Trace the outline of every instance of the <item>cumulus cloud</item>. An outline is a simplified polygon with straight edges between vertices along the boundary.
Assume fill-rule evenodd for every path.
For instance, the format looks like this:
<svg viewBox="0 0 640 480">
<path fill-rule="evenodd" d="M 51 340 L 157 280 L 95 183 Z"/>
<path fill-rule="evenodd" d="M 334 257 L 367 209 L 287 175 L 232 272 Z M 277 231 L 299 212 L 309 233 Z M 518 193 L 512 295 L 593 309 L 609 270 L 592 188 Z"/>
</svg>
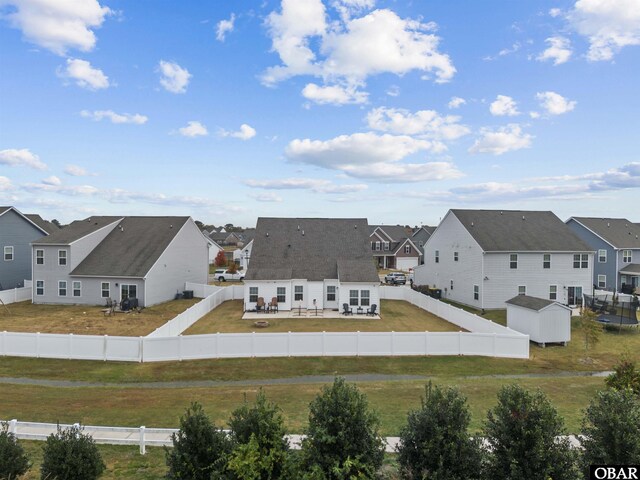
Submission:
<svg viewBox="0 0 640 480">
<path fill-rule="evenodd" d="M 391 85 L 387 90 L 385 93 L 389 96 L 394 97 L 395 97 L 399 96 L 400 92 L 400 87 L 396 85 Z"/>
<path fill-rule="evenodd" d="M 40 160 L 39 156 L 33 153 L 28 149 L 6 149 L 0 151 L 0 164 L 12 166 L 24 166 L 39 170 L 47 170 L 47 165 Z"/>
<path fill-rule="evenodd" d="M 62 184 L 62 182 L 60 178 L 56 176 L 53 175 L 49 177 L 42 180 L 42 183 L 49 185 L 51 185 L 58 186 Z"/>
<path fill-rule="evenodd" d="M 352 104 L 359 104 L 366 103 L 368 98 L 368 93 L 356 90 L 358 88 L 351 86 L 344 87 L 337 85 L 323 86 L 319 86 L 313 83 L 308 83 L 302 91 L 302 95 L 306 98 L 318 104 L 331 104 L 335 105 Z"/>
<path fill-rule="evenodd" d="M 611 60 L 623 47 L 628 46 L 640 45 L 640 2 L 636 0 L 578 0 L 571 11 L 567 15 L 568 20 L 577 33 L 587 38 L 590 45 L 586 58 L 591 61 L 600 61 Z"/>
<path fill-rule="evenodd" d="M 356 165 L 346 165 L 343 169 L 344 172 L 353 177 L 384 183 L 406 183 L 454 179 L 464 176 L 453 163 L 449 162 L 404 163 L 390 163 L 380 162 L 369 165 L 365 168 L 360 168 Z"/>
<path fill-rule="evenodd" d="M 245 185 L 254 188 L 260 188 L 270 190 L 309 190 L 318 193 L 339 194 L 359 192 L 368 188 L 366 184 L 346 184 L 338 185 L 328 180 L 304 178 L 284 178 L 286 179 L 264 180 L 259 180 L 251 179 L 244 181 Z"/>
<path fill-rule="evenodd" d="M 225 137 L 231 137 L 240 139 L 244 141 L 248 140 L 252 138 L 256 135 L 256 130 L 252 127 L 247 124 L 241 124 L 239 131 L 229 131 L 222 129 L 219 130 L 219 135 Z"/>
<path fill-rule="evenodd" d="M 99 188 L 89 185 L 73 185 L 67 186 L 59 184 L 47 183 L 29 183 L 21 185 L 21 189 L 31 192 L 43 192 L 56 193 L 71 196 L 93 196 L 99 192 Z"/>
<path fill-rule="evenodd" d="M 201 123 L 197 121 L 189 121 L 187 126 L 178 129 L 179 134 L 184 136 L 193 138 L 200 136 L 207 136 L 208 132 L 207 128 Z"/>
<path fill-rule="evenodd" d="M 140 114 L 131 114 L 127 113 L 119 114 L 111 110 L 90 111 L 84 110 L 79 113 L 83 118 L 89 118 L 95 121 L 100 121 L 105 118 L 110 120 L 113 124 L 144 124 L 148 121 L 148 117 Z"/>
<path fill-rule="evenodd" d="M 378 9 L 359 17 L 351 18 L 351 14 L 373 6 L 371 1 L 338 2 L 349 12 L 342 19 L 331 22 L 321 0 L 282 0 L 280 12 L 271 12 L 266 21 L 272 41 L 272 50 L 279 55 L 282 64 L 270 67 L 263 73 L 262 80 L 265 85 L 273 85 L 288 78 L 299 75 L 321 76 L 328 86 L 339 85 L 348 85 L 354 88 L 363 86 L 369 76 L 384 73 L 404 74 L 413 70 L 418 70 L 434 77 L 436 82 L 441 83 L 451 80 L 456 71 L 449 57 L 438 50 L 440 38 L 434 34 L 436 24 L 401 18 L 394 12 L 387 9 Z"/>
<path fill-rule="evenodd" d="M 492 115 L 497 116 L 515 116 L 521 114 L 517 109 L 517 105 L 515 101 L 511 97 L 503 95 L 498 95 L 495 101 L 490 104 L 490 111 Z"/>
<path fill-rule="evenodd" d="M 448 108 L 451 109 L 456 109 L 465 104 L 466 104 L 466 100 L 465 99 L 460 97 L 455 96 L 453 97 L 452 97 L 448 104 Z"/>
<path fill-rule="evenodd" d="M 216 39 L 221 42 L 224 42 L 227 33 L 233 32 L 235 19 L 235 14 L 232 13 L 229 20 L 222 20 L 218 22 L 216 29 Z"/>
<path fill-rule="evenodd" d="M 183 68 L 175 62 L 170 62 L 161 60 L 158 66 L 158 70 L 161 74 L 160 83 L 164 89 L 172 93 L 185 93 L 190 80 L 192 76 L 187 69 Z"/>
<path fill-rule="evenodd" d="M 13 27 L 21 30 L 26 40 L 62 56 L 70 49 L 76 49 L 86 52 L 90 51 L 95 47 L 96 39 L 93 29 L 99 28 L 104 21 L 106 16 L 113 13 L 108 7 L 102 5 L 96 0 L 3 0 L 0 5 L 7 4 L 14 8 L 3 15 Z"/>
<path fill-rule="evenodd" d="M 453 140 L 470 133 L 469 127 L 458 123 L 461 117 L 450 115 L 443 116 L 432 110 L 423 110 L 412 113 L 404 109 L 399 109 L 380 107 L 370 111 L 367 116 L 368 125 L 371 129 L 403 135 L 419 135 L 429 138 L 445 140 Z"/>
<path fill-rule="evenodd" d="M 481 137 L 476 140 L 474 144 L 468 151 L 473 154 L 480 153 L 489 153 L 495 155 L 501 155 L 508 152 L 530 147 L 533 138 L 532 135 L 524 133 L 519 125 L 515 124 L 509 124 L 509 125 L 493 130 L 486 128 L 480 130 Z"/>
<path fill-rule="evenodd" d="M 537 60 L 542 61 L 552 60 L 554 65 L 559 65 L 568 61 L 572 54 L 572 51 L 569 39 L 559 36 L 553 36 L 555 37 L 550 37 L 545 40 L 548 46 L 537 58 Z"/>
<path fill-rule="evenodd" d="M 86 89 L 95 91 L 96 90 L 108 88 L 110 85 L 109 78 L 99 69 L 94 67 L 87 61 L 79 59 L 72 59 L 70 58 L 66 60 L 66 68 L 58 68 L 58 76 L 65 79 L 71 79 L 79 86 Z"/>
<path fill-rule="evenodd" d="M 8 191 L 13 189 L 14 188 L 11 181 L 8 177 L 4 176 L 0 176 L 0 191 Z"/>
<path fill-rule="evenodd" d="M 88 171 L 84 168 L 80 166 L 71 164 L 65 167 L 64 172 L 69 175 L 72 176 L 97 176 L 97 174 L 96 173 L 92 173 Z"/>
<path fill-rule="evenodd" d="M 255 194 L 250 194 L 250 197 L 260 202 L 282 202 L 283 198 L 273 192 L 265 192 L 261 193 Z"/>
<path fill-rule="evenodd" d="M 541 92 L 536 94 L 536 97 L 540 102 L 541 107 L 544 108 L 549 115 L 560 115 L 572 111 L 577 103 L 576 101 L 571 101 L 556 93 L 551 91 Z"/>
</svg>

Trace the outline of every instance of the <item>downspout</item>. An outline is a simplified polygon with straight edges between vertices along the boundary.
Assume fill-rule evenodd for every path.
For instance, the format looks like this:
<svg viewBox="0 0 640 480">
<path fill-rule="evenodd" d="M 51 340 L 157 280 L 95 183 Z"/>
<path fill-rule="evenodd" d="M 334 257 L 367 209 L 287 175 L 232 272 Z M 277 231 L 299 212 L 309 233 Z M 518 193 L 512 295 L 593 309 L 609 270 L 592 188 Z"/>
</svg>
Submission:
<svg viewBox="0 0 640 480">
<path fill-rule="evenodd" d="M 480 293 L 481 305 L 481 310 L 484 314 L 484 277 L 485 279 L 484 272 L 484 263 L 485 253 L 483 250 L 481 260 L 481 279 L 480 284 L 479 284 L 481 289 Z"/>
<path fill-rule="evenodd" d="M 619 271 L 619 250 L 617 249 L 615 249 L 616 256 L 615 281 L 615 292 L 617 292 L 619 291 L 618 287 Z"/>
</svg>

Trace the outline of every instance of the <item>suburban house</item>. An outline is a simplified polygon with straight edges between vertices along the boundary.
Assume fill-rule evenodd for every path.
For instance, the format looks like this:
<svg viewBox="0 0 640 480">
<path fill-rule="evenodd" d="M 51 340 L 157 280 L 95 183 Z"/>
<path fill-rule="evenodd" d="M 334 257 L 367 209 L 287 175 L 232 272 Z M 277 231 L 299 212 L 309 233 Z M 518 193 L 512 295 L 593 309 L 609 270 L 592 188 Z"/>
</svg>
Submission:
<svg viewBox="0 0 640 480">
<path fill-rule="evenodd" d="M 444 298 L 481 309 L 494 309 L 505 308 L 505 301 L 517 295 L 525 295 L 553 300 L 571 306 L 581 305 L 583 293 L 591 293 L 593 269 L 593 248 L 577 237 L 556 215 L 548 211 L 455 210 L 449 210 L 425 245 L 425 263 L 415 269 L 415 284 L 441 289 Z"/>
<path fill-rule="evenodd" d="M 433 227 L 424 225 L 418 228 L 414 229 L 413 233 L 411 237 L 412 242 L 416 245 L 419 251 L 419 265 L 424 264 L 424 246 L 437 227 Z"/>
<path fill-rule="evenodd" d="M 394 269 L 407 271 L 418 265 L 421 252 L 412 239 L 413 231 L 402 226 L 398 225 L 371 225 L 369 228 L 370 236 L 369 234 L 370 249 L 373 253 L 374 259 L 378 268 L 389 269 Z"/>
<path fill-rule="evenodd" d="M 255 309 L 259 298 L 269 302 L 276 297 L 279 310 L 304 309 L 342 309 L 344 304 L 349 305 L 355 313 L 359 307 L 365 311 L 375 304 L 379 307 L 379 278 L 371 258 L 369 242 L 369 227 L 366 219 L 296 218 L 259 218 L 251 254 L 251 261 L 244 280 L 245 286 L 244 302 L 246 311 Z"/>
<path fill-rule="evenodd" d="M 601 218 L 571 217 L 566 223 L 570 229 L 596 252 L 592 283 L 600 289 L 618 292 L 631 293 L 640 287 L 640 225 L 633 223 L 626 219 L 620 218 Z"/>
<path fill-rule="evenodd" d="M 38 215 L 24 214 L 14 207 L 10 206 L 0 207 L 0 247 L 2 251 L 2 259 L 0 263 L 0 290 L 15 288 L 24 286 L 24 281 L 32 279 L 31 247 L 29 243 L 60 229 L 53 224 L 44 220 Z"/>
<path fill-rule="evenodd" d="M 248 267 L 250 261 L 253 245 L 253 237 L 246 245 L 233 251 L 233 261 L 238 264 L 239 269 L 246 271 Z"/>
<path fill-rule="evenodd" d="M 185 282 L 207 283 L 208 267 L 208 247 L 207 240 L 190 217 L 94 216 L 71 224 L 51 235 L 32 242 L 33 274 L 33 304 L 85 304 L 92 305 L 105 304 L 108 298 L 119 302 L 127 298 L 137 298 L 139 306 L 149 306 L 175 298 L 176 293 L 185 290 Z"/>
<path fill-rule="evenodd" d="M 224 249 L 216 242 L 212 239 L 206 231 L 202 231 L 202 233 L 206 239 L 209 247 L 208 259 L 208 263 L 211 265 L 215 263 L 215 259 L 219 251 Z"/>
</svg>

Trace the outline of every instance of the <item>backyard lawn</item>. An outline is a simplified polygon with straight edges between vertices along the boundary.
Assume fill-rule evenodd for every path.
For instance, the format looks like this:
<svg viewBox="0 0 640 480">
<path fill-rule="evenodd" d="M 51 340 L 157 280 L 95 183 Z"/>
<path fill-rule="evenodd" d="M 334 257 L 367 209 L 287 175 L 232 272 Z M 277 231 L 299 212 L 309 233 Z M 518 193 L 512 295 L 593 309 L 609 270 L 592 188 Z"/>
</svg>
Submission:
<svg viewBox="0 0 640 480">
<path fill-rule="evenodd" d="M 54 333 L 69 334 L 137 336 L 145 336 L 202 299 L 174 300 L 143 309 L 138 313 L 117 313 L 107 316 L 102 312 L 103 306 L 77 305 L 36 305 L 28 301 L 11 304 L 0 308 L 0 331 Z"/>
<path fill-rule="evenodd" d="M 243 304 L 241 300 L 234 300 L 225 302 L 197 322 L 183 333 L 187 335 L 219 333 L 242 333 L 255 331 L 256 333 L 283 332 L 316 332 L 325 331 L 329 332 L 382 331 L 429 331 L 436 332 L 461 331 L 461 328 L 407 302 L 394 300 L 381 300 L 381 319 L 359 316 L 351 316 L 339 318 L 277 318 L 273 316 L 265 315 L 264 319 L 269 321 L 269 328 L 256 328 L 254 324 L 255 320 L 241 320 Z"/>
</svg>

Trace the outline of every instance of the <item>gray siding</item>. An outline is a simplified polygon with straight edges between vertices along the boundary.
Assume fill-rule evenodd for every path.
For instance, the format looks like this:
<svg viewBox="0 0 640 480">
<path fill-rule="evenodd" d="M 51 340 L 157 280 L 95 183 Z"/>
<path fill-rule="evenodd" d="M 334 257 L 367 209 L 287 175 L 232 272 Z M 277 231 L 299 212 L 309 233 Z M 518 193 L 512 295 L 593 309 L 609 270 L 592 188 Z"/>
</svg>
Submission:
<svg viewBox="0 0 640 480">
<path fill-rule="evenodd" d="M 568 219 L 567 226 L 582 240 L 594 249 L 595 252 L 592 284 L 598 285 L 598 275 L 606 275 L 606 289 L 613 291 L 616 287 L 617 270 L 616 265 L 616 251 L 611 245 L 577 222 L 573 219 Z M 598 257 L 598 250 L 605 249 L 607 252 L 606 262 L 599 262 Z"/>
<path fill-rule="evenodd" d="M 148 273 L 146 279 L 146 306 L 152 305 L 173 299 L 176 293 L 184 290 L 186 282 L 207 284 L 208 276 L 208 254 L 207 241 L 193 221 L 189 219 L 184 225 Z"/>
<path fill-rule="evenodd" d="M 32 276 L 31 249 L 30 243 L 44 236 L 44 233 L 20 215 L 13 210 L 7 210 L 0 218 L 0 290 L 14 288 L 23 286 L 24 280 L 30 280 Z M 4 246 L 13 246 L 13 260 L 9 261 L 4 261 Z"/>
</svg>

